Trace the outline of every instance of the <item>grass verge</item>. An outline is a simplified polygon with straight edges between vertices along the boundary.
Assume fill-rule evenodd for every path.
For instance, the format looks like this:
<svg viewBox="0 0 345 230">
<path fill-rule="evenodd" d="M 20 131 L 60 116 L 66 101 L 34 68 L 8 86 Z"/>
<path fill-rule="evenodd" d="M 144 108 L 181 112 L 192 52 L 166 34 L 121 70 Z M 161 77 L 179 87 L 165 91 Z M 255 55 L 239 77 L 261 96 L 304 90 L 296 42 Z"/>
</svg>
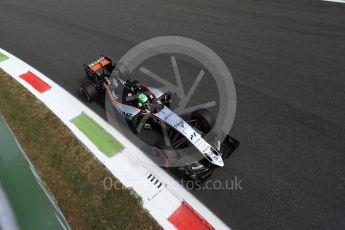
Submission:
<svg viewBox="0 0 345 230">
<path fill-rule="evenodd" d="M 32 162 L 49 189 L 56 199 L 59 206 L 73 229 L 161 229 L 158 225 L 141 206 L 141 201 L 134 196 L 131 190 L 123 189 L 116 189 L 106 190 L 103 183 L 105 178 L 110 177 L 118 188 L 120 184 L 102 164 L 94 158 L 91 154 L 56 116 L 22 86 L 0 69 L 0 111 L 3 115 Z"/>
</svg>

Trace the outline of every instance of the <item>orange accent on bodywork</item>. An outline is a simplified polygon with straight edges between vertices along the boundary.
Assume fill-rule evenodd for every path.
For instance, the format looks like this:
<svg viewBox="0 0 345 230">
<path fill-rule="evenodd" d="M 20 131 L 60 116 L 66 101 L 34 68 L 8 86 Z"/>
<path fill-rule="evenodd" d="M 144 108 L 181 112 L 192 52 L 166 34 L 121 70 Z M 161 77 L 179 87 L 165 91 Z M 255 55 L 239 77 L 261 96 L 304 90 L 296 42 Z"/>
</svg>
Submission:
<svg viewBox="0 0 345 230">
<path fill-rule="evenodd" d="M 114 98 L 113 97 L 111 92 L 107 84 L 105 82 L 104 85 L 103 85 L 107 92 L 112 102 L 115 103 L 122 104 L 120 105 L 131 107 L 135 109 L 140 111 L 140 109 L 130 105 L 125 104 L 120 102 Z"/>
<path fill-rule="evenodd" d="M 103 85 L 107 92 L 112 102 L 116 103 L 120 103 L 120 102 L 113 98 L 112 94 L 107 84 L 105 83 L 103 83 Z"/>
<path fill-rule="evenodd" d="M 90 67 L 91 70 L 96 71 L 102 67 L 107 65 L 111 62 L 109 60 L 105 59 L 103 59 L 103 60 L 97 63 Z"/>
</svg>

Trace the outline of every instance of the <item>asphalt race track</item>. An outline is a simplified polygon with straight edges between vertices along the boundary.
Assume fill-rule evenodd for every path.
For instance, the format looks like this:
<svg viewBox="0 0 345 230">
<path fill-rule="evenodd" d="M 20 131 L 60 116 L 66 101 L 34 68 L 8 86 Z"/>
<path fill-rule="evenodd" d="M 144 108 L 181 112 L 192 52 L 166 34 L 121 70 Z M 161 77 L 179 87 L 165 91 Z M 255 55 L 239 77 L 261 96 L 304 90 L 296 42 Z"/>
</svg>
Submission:
<svg viewBox="0 0 345 230">
<path fill-rule="evenodd" d="M 152 0 L 143 1 L 139 0 L 0 0 L 0 47 L 16 55 L 44 73 L 77 97 L 80 80 L 84 75 L 82 64 L 91 60 L 100 54 L 106 54 L 116 60 L 136 44 L 152 37 L 167 35 L 185 36 L 199 41 L 210 47 L 223 59 L 230 69 L 236 85 L 238 99 L 236 119 L 230 134 L 241 142 L 240 148 L 222 170 L 217 171 L 213 178 L 223 182 L 236 178 L 241 180 L 242 190 L 201 190 L 192 192 L 233 229 L 345 229 L 345 8 L 345 4 L 325 2 L 314 0 L 174 0 L 170 1 Z M 104 117 L 104 108 L 93 102 L 90 107 Z"/>
</svg>

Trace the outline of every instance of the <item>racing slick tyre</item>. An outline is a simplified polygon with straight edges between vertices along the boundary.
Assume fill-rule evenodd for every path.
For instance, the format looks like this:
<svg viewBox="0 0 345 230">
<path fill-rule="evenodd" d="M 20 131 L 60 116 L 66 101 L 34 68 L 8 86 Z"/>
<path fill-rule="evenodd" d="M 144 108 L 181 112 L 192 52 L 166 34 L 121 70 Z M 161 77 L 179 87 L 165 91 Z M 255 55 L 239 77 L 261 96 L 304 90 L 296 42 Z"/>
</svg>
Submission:
<svg viewBox="0 0 345 230">
<path fill-rule="evenodd" d="M 90 102 L 96 98 L 97 96 L 97 91 L 95 87 L 94 87 L 92 83 L 88 82 L 86 82 L 80 86 L 80 92 L 85 100 L 88 102 Z"/>
<path fill-rule="evenodd" d="M 167 155 L 164 150 L 164 148 L 162 142 L 158 142 L 153 146 L 152 151 L 153 155 L 157 158 L 159 162 L 156 163 L 158 163 L 165 168 L 169 167 L 170 165 L 170 161 Z"/>
<path fill-rule="evenodd" d="M 190 116 L 192 120 L 197 120 L 196 127 L 198 129 L 204 133 L 208 133 L 210 131 L 216 120 L 212 113 L 206 109 L 199 109 L 194 111 L 193 111 Z"/>
</svg>

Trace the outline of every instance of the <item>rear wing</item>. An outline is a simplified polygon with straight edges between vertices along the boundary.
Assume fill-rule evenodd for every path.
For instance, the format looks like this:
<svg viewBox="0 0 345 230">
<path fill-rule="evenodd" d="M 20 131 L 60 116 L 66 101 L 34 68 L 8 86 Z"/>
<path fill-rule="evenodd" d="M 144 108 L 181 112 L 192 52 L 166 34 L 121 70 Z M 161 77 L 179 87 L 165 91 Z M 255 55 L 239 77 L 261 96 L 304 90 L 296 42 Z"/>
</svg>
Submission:
<svg viewBox="0 0 345 230">
<path fill-rule="evenodd" d="M 84 64 L 84 67 L 86 67 L 95 72 L 101 68 L 102 68 L 109 65 L 112 66 L 112 62 L 111 59 L 103 55 L 100 56 L 100 57 L 91 63 L 87 65 Z"/>
</svg>

